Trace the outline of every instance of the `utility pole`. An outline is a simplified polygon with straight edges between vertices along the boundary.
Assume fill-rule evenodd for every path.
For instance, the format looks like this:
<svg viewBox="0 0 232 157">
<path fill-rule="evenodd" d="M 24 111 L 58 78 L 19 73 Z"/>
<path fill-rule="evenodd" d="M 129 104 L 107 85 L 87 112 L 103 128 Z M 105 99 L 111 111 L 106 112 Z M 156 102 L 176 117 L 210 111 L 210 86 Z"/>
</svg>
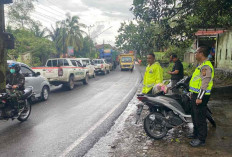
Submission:
<svg viewBox="0 0 232 157">
<path fill-rule="evenodd" d="M 63 20 L 62 24 L 63 22 L 63 55 L 65 55 L 65 21 Z"/>
<path fill-rule="evenodd" d="M 4 38 L 3 34 L 5 31 L 5 26 L 4 9 L 4 4 L 0 4 L 0 92 L 3 92 L 5 88 L 6 84 L 6 63 L 7 65 L 6 60 L 6 54 L 4 46 Z"/>
<path fill-rule="evenodd" d="M 90 25 L 89 27 L 88 25 L 88 30 L 89 40 L 91 43 L 91 38 L 90 31 L 93 26 L 94 28 L 94 25 Z M 90 53 L 89 58 L 91 56 L 92 52 L 92 46 L 90 42 Z"/>
</svg>

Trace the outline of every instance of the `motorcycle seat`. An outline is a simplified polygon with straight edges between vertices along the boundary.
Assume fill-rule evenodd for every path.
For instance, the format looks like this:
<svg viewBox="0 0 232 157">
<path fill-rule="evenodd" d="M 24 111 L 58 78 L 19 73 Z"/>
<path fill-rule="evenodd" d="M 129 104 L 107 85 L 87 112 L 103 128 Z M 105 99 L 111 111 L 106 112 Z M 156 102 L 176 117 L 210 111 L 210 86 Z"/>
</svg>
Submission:
<svg viewBox="0 0 232 157">
<path fill-rule="evenodd" d="M 183 104 L 182 96 L 178 94 L 173 94 L 171 95 L 165 95 L 165 97 L 171 98 L 177 101 L 178 102 L 180 103 L 178 104 Z"/>
</svg>

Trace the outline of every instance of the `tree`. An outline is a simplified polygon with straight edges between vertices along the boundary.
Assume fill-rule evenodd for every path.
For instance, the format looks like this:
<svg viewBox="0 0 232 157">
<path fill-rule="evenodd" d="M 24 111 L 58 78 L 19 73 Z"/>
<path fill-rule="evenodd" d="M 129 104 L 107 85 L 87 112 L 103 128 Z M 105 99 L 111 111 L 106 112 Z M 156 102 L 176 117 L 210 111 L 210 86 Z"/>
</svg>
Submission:
<svg viewBox="0 0 232 157">
<path fill-rule="evenodd" d="M 42 24 L 39 22 L 32 21 L 32 24 L 30 29 L 34 34 L 35 36 L 41 38 L 45 38 L 49 36 L 47 35 L 46 34 L 48 30 L 47 28 L 43 28 Z"/>
<path fill-rule="evenodd" d="M 192 38 L 194 33 L 200 28 L 229 28 L 232 24 L 232 1 L 226 0 L 155 0 L 157 1 L 151 0 L 133 0 L 133 6 L 131 9 L 136 17 L 136 18 L 141 19 L 149 23 L 152 22 L 158 23 L 164 30 L 168 40 L 174 44 L 178 45 L 179 43 Z"/>
<path fill-rule="evenodd" d="M 66 48 L 68 47 L 66 46 L 73 46 L 76 51 L 83 48 L 83 34 L 87 34 L 85 32 L 80 29 L 87 27 L 85 25 L 79 22 L 79 17 L 77 16 L 71 16 L 70 14 L 66 14 L 67 17 L 65 21 L 65 26 L 66 34 L 65 38 Z"/>
<path fill-rule="evenodd" d="M 121 26 L 118 32 L 119 32 L 119 34 L 116 38 L 116 46 L 121 49 L 128 51 L 133 50 L 135 50 L 140 57 L 142 57 L 147 54 L 154 51 L 156 46 L 160 47 L 160 45 L 156 43 L 155 33 L 157 32 L 155 28 L 157 27 L 153 24 L 148 24 L 142 21 L 137 21 L 137 24 L 135 24 L 132 22 L 131 22 L 128 24 L 125 23 L 125 22 L 121 24 Z"/>
<path fill-rule="evenodd" d="M 32 0 L 30 1 L 18 1 L 14 2 L 11 6 L 9 6 L 8 16 L 9 14 L 9 24 L 15 27 L 20 28 L 25 28 L 25 27 L 30 25 L 32 22 L 33 21 L 30 16 L 30 13 L 34 11 L 34 7 L 33 2 L 37 0 Z"/>
<path fill-rule="evenodd" d="M 83 34 L 87 34 L 81 29 L 85 27 L 85 25 L 79 22 L 79 17 L 77 16 L 71 16 L 70 14 L 66 14 L 66 20 L 64 21 L 57 21 L 55 29 L 53 26 L 51 30 L 48 30 L 49 34 L 49 36 L 55 43 L 57 51 L 61 54 L 63 53 L 63 50 L 67 50 L 68 45 L 69 46 L 73 46 L 76 52 L 82 49 L 83 47 Z M 64 44 L 63 42 L 64 39 Z"/>
<path fill-rule="evenodd" d="M 19 61 L 21 61 L 20 58 L 21 55 L 26 53 L 30 53 L 32 58 L 32 60 L 26 64 L 28 64 L 34 66 L 39 66 L 44 65 L 46 60 L 52 56 L 56 54 L 55 44 L 51 41 L 45 38 L 37 37 L 36 37 L 34 33 L 29 30 L 23 29 L 17 29 L 15 30 L 9 30 L 14 36 L 16 40 L 15 43 L 15 49 L 8 52 L 9 55 L 12 56 Z"/>
<path fill-rule="evenodd" d="M 94 45 L 93 40 L 88 37 L 90 36 L 86 36 L 85 38 L 84 36 L 83 43 L 83 48 L 77 52 L 76 56 L 79 57 L 84 57 L 93 58 L 95 57 L 95 53 L 97 52 L 93 51 L 92 51 L 94 47 Z"/>
<path fill-rule="evenodd" d="M 57 52 L 59 55 L 63 53 L 63 37 L 64 33 L 61 22 L 59 21 L 60 22 L 56 22 L 56 24 L 55 29 L 52 25 L 51 27 L 52 28 L 47 30 L 49 34 L 48 37 L 50 37 L 50 38 L 55 44 L 55 45 Z"/>
</svg>

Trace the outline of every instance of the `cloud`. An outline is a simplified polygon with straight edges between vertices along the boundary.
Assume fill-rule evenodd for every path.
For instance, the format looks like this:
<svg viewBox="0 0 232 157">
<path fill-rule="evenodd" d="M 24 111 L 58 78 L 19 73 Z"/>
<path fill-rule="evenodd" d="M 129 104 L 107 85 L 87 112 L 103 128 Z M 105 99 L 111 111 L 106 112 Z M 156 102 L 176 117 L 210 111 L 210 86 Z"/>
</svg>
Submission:
<svg viewBox="0 0 232 157">
<path fill-rule="evenodd" d="M 87 6 L 99 9 L 100 10 L 104 13 L 102 14 L 109 17 L 115 17 L 120 18 L 124 20 L 124 19 L 133 18 L 133 16 L 131 12 L 129 10 L 132 4 L 133 0 L 99 0 L 81 0 L 83 4 L 85 4 Z"/>
<path fill-rule="evenodd" d="M 55 7 L 57 9 L 59 9 L 65 12 L 77 12 L 88 11 L 89 7 L 85 5 L 79 0 L 64 0 L 60 1 L 54 0 L 39 0 L 39 4 L 40 3 L 46 6 Z"/>
<path fill-rule="evenodd" d="M 51 9 L 50 11 L 57 13 L 53 15 L 47 12 L 46 14 L 50 16 L 54 16 L 55 19 L 63 20 L 64 16 L 55 16 L 58 14 L 64 14 L 68 12 L 72 15 L 76 15 L 80 17 L 80 22 L 85 24 L 88 26 L 95 25 L 91 28 L 90 33 L 92 37 L 97 36 L 95 35 L 102 34 L 98 36 L 94 39 L 102 44 L 102 40 L 107 41 L 115 42 L 115 37 L 119 33 L 117 32 L 120 27 L 120 23 L 124 21 L 131 20 L 133 19 L 133 14 L 129 10 L 132 6 L 133 0 L 39 0 L 38 4 L 43 6 L 47 9 Z M 109 30 L 105 31 L 104 30 L 112 26 Z M 84 30 L 88 33 L 88 28 Z M 48 25 L 48 23 L 43 23 L 44 25 Z M 36 10 L 40 11 L 40 7 Z M 100 33 L 103 32 L 105 33 Z"/>
</svg>

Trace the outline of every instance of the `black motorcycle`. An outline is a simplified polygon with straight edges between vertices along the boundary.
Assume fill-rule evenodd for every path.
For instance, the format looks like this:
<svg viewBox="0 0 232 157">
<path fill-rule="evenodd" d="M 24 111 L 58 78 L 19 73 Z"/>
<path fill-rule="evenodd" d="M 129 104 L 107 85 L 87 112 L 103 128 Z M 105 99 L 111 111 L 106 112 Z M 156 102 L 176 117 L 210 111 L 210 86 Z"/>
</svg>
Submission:
<svg viewBox="0 0 232 157">
<path fill-rule="evenodd" d="M 137 97 L 142 103 L 138 104 L 138 108 L 137 112 L 136 123 L 137 123 L 141 114 L 144 105 L 148 105 L 150 113 L 148 114 L 144 120 L 144 129 L 148 136 L 155 139 L 162 139 L 167 134 L 168 130 L 172 129 L 172 128 L 180 126 L 187 123 L 191 123 L 192 121 L 191 114 L 191 94 L 188 90 L 188 86 L 186 84 L 189 80 L 189 78 L 185 78 L 178 82 L 174 88 L 180 89 L 181 93 L 182 94 L 178 94 L 168 95 L 161 91 L 153 95 L 147 95 L 141 94 L 137 95 Z M 207 110 L 207 118 L 214 128 L 215 126 L 216 128 L 216 124 L 212 116 L 212 113 L 208 107 Z"/>
<path fill-rule="evenodd" d="M 33 92 L 33 87 L 27 87 L 24 91 L 24 92 L 20 99 L 16 102 L 13 100 L 11 94 L 7 93 L 9 92 L 4 93 L 0 93 L 0 120 L 6 120 L 13 119 L 11 120 L 17 119 L 22 122 L 27 120 L 30 115 L 31 111 L 31 105 L 28 101 L 32 100 L 34 96 Z M 11 86 L 8 86 L 7 89 L 9 90 L 13 90 Z M 16 103 L 18 104 L 15 104 Z"/>
</svg>

